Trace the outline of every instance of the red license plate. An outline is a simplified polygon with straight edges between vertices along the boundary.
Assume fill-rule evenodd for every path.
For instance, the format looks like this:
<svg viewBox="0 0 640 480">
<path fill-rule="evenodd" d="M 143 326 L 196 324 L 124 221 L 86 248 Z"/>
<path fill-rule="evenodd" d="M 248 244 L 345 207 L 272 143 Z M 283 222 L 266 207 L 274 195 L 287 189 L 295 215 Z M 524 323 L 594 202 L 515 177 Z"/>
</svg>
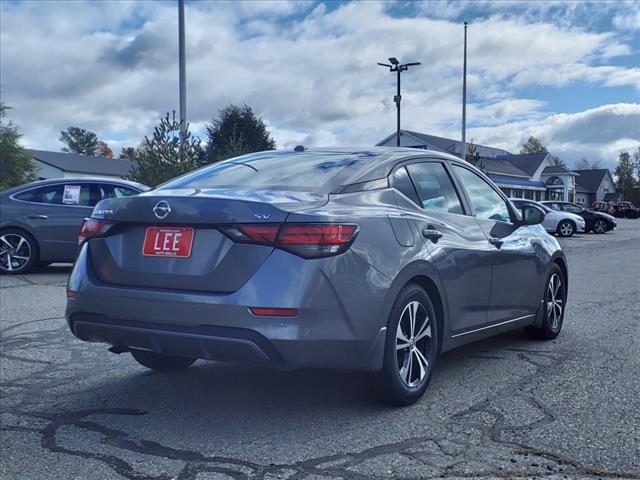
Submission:
<svg viewBox="0 0 640 480">
<path fill-rule="evenodd" d="M 194 228 L 166 227 L 147 227 L 143 248 L 143 256 L 157 256 L 187 258 L 191 255 L 191 251 L 194 233 Z"/>
</svg>

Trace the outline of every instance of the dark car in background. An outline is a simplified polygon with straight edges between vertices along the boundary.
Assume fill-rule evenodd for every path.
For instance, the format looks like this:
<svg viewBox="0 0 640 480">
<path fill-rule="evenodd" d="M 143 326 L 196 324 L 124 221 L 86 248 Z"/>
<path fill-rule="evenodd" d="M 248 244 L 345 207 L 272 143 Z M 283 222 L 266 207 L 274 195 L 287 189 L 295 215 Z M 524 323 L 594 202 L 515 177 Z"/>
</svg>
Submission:
<svg viewBox="0 0 640 480">
<path fill-rule="evenodd" d="M 585 221 L 585 231 L 603 234 L 618 227 L 614 217 L 605 213 L 588 210 L 581 206 L 571 202 L 555 201 L 542 201 L 541 203 L 554 210 L 563 211 L 580 215 Z"/>
<path fill-rule="evenodd" d="M 147 186 L 130 181 L 110 179 L 74 178 L 64 178 L 39 181 L 0 191 L 0 274 L 24 274 L 37 265 L 45 265 L 55 262 L 73 262 L 78 249 L 78 236 L 84 219 L 90 216 L 94 206 L 103 199 L 128 197 L 149 190 Z"/>
<path fill-rule="evenodd" d="M 635 219 L 640 217 L 640 209 L 635 206 L 632 202 L 626 201 L 621 201 L 613 204 L 614 214 L 615 216 L 621 218 L 628 218 Z"/>
<path fill-rule="evenodd" d="M 82 340 L 107 343 L 115 353 L 129 352 L 143 366 L 160 371 L 185 369 L 198 359 L 290 368 L 341 368 L 368 372 L 373 387 L 390 403 L 407 405 L 416 401 L 425 391 L 440 352 L 507 330 L 524 327 L 534 338 L 553 339 L 561 330 L 567 299 L 567 264 L 558 242 L 539 225 L 545 215 L 539 207 L 516 208 L 483 173 L 452 155 L 406 148 L 327 149 L 307 150 L 299 146 L 293 151 L 267 151 L 229 159 L 197 170 L 135 197 L 103 199 L 85 222 L 81 234 L 83 242 L 68 283 L 67 322 L 74 335 Z"/>
</svg>

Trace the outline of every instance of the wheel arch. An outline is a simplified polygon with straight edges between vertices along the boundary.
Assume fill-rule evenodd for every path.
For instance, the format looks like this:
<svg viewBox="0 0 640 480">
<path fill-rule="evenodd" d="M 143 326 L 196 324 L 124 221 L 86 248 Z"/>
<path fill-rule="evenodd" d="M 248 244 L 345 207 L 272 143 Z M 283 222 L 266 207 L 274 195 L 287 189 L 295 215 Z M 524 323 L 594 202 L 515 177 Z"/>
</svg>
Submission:
<svg viewBox="0 0 640 480">
<path fill-rule="evenodd" d="M 566 258 L 562 255 L 556 255 L 552 260 L 552 264 L 554 263 L 558 265 L 561 270 L 564 277 L 565 282 L 567 290 L 568 291 L 569 284 L 568 267 L 566 260 Z"/>
<path fill-rule="evenodd" d="M 413 283 L 423 288 L 430 298 L 433 304 L 435 310 L 438 329 L 439 350 L 443 351 L 443 343 L 448 337 L 448 320 L 447 297 L 445 289 L 443 287 L 438 271 L 435 266 L 426 260 L 421 259 L 413 262 L 405 266 L 394 279 L 387 295 L 385 318 L 387 319 L 390 313 L 394 303 L 400 291 L 408 284 Z"/>
<path fill-rule="evenodd" d="M 423 275 L 418 275 L 411 278 L 405 285 L 413 283 L 418 285 L 425 290 L 433 305 L 436 315 L 439 351 L 442 349 L 442 345 L 444 325 L 444 306 L 442 296 L 439 289 L 434 281 L 429 276 Z"/>
</svg>

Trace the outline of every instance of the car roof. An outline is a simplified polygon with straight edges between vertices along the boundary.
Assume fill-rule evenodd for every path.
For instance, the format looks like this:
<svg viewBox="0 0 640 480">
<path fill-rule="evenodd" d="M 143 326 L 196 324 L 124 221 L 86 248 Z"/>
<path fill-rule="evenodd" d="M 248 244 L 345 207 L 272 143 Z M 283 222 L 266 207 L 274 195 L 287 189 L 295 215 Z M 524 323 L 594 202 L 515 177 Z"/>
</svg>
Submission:
<svg viewBox="0 0 640 480">
<path fill-rule="evenodd" d="M 433 158 L 450 161 L 470 166 L 470 164 L 453 155 L 437 151 L 406 147 L 319 147 L 306 149 L 304 151 L 328 156 L 337 154 L 370 157 L 372 161 L 365 163 L 346 178 L 342 178 L 340 184 L 343 186 L 380 179 L 387 176 L 392 168 L 399 162 L 415 158 Z"/>
<path fill-rule="evenodd" d="M 151 188 L 140 183 L 122 179 L 114 179 L 99 177 L 65 177 L 63 178 L 59 178 L 40 180 L 13 187 L 2 192 L 3 193 L 13 193 L 24 190 L 44 186 L 68 183 L 76 183 L 80 182 L 85 183 L 105 183 L 114 184 L 131 187 L 145 192 Z"/>
</svg>

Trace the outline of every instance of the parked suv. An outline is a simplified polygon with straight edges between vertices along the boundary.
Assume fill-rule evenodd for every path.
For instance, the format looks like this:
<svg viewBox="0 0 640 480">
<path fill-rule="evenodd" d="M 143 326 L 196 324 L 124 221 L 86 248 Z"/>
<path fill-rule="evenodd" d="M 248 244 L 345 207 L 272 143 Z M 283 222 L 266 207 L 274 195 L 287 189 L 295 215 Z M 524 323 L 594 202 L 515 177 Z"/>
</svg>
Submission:
<svg viewBox="0 0 640 480">
<path fill-rule="evenodd" d="M 591 209 L 587 209 L 589 210 L 597 212 L 605 213 L 609 215 L 614 216 L 615 210 L 613 206 L 607 202 L 603 201 L 598 201 L 593 203 L 593 205 Z"/>
<path fill-rule="evenodd" d="M 617 222 L 613 216 L 600 212 L 590 211 L 581 206 L 571 202 L 553 201 L 543 201 L 542 204 L 554 210 L 572 213 L 579 215 L 585 220 L 585 227 L 587 232 L 592 232 L 602 234 L 614 229 L 617 227 Z"/>
<path fill-rule="evenodd" d="M 90 215 L 95 205 L 103 199 L 128 197 L 150 189 L 141 184 L 118 179 L 64 178 L 33 182 L 0 192 L 0 274 L 24 274 L 37 265 L 45 265 L 55 262 L 73 262 L 78 249 L 78 237 L 83 220 Z"/>
<path fill-rule="evenodd" d="M 622 218 L 630 218 L 634 219 L 640 217 L 640 210 L 632 203 L 628 201 L 622 201 L 615 204 L 614 207 L 615 212 L 615 216 Z"/>
</svg>

